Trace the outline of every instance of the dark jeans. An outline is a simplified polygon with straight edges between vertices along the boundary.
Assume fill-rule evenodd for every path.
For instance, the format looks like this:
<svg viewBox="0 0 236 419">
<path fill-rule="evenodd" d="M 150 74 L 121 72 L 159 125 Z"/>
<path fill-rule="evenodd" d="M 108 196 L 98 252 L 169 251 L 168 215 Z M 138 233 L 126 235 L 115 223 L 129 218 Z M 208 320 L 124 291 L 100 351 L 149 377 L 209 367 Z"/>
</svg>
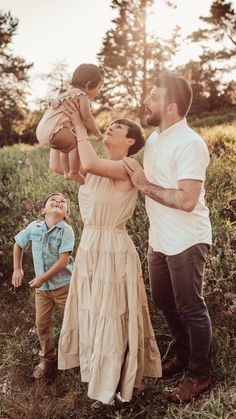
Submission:
<svg viewBox="0 0 236 419">
<path fill-rule="evenodd" d="M 202 293 L 204 267 L 209 247 L 207 244 L 197 244 L 176 255 L 168 256 L 160 252 L 156 252 L 149 248 L 148 255 L 149 274 L 153 300 L 156 306 L 163 311 L 165 317 L 172 335 L 172 339 L 171 350 L 176 353 L 179 359 L 188 363 L 188 373 L 190 376 L 202 378 L 209 376 L 211 363 L 211 354 L 212 350 L 211 346 L 212 336 L 211 323 L 208 312 Z"/>
</svg>

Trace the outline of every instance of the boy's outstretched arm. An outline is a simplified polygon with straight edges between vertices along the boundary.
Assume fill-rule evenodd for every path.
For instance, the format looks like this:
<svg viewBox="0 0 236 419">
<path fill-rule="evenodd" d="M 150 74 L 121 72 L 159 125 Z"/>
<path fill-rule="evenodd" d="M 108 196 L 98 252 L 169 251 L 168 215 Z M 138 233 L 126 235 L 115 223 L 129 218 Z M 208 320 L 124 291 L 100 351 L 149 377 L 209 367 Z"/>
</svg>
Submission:
<svg viewBox="0 0 236 419">
<path fill-rule="evenodd" d="M 12 277 L 12 284 L 14 287 L 18 287 L 21 286 L 24 275 L 22 268 L 23 249 L 16 243 L 14 244 L 13 253 L 13 267 L 14 269 Z"/>
<path fill-rule="evenodd" d="M 33 288 L 38 288 L 45 282 L 50 279 L 61 271 L 68 265 L 71 252 L 65 252 L 59 254 L 59 259 L 48 269 L 49 270 L 39 277 L 35 278 L 29 282 L 30 287 Z"/>
</svg>

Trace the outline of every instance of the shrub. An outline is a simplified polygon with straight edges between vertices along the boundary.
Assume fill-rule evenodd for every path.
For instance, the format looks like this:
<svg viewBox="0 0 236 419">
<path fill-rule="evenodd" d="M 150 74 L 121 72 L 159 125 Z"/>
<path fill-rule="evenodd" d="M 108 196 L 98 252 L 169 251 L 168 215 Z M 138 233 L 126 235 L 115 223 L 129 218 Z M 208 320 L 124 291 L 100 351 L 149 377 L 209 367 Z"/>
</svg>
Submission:
<svg viewBox="0 0 236 419">
<path fill-rule="evenodd" d="M 25 285 L 16 292 L 9 286 L 12 272 L 12 251 L 15 234 L 38 215 L 37 202 L 46 194 L 58 190 L 67 195 L 71 203 L 71 214 L 69 222 L 74 228 L 77 248 L 81 236 L 82 224 L 77 202 L 77 185 L 72 182 L 65 182 L 62 176 L 51 173 L 48 168 L 48 150 L 37 146 L 27 146 L 22 144 L 0 149 L 0 192 L 1 228 L 0 241 L 2 282 L 0 308 L 0 335 L 1 370 L 0 391 L 5 386 L 3 415 L 8 413 L 12 417 L 24 417 L 26 404 L 30 418 L 37 412 L 38 418 L 77 417 L 78 408 L 84 417 L 94 417 L 86 393 L 86 387 L 79 381 L 77 369 L 55 377 L 55 382 L 49 385 L 43 384 L 34 387 L 29 377 L 32 369 L 32 364 L 36 362 L 38 343 L 35 334 L 31 333 L 34 314 L 32 290 Z M 213 324 L 214 340 L 214 373 L 217 384 L 216 389 L 202 400 L 181 408 L 169 405 L 163 397 L 164 384 L 158 380 L 158 386 L 154 386 L 144 401 L 140 400 L 124 407 L 118 412 L 114 409 L 108 412 L 105 408 L 97 413 L 96 417 L 139 417 L 178 418 L 230 417 L 233 401 L 233 385 L 235 377 L 234 353 L 235 315 L 236 308 L 235 291 L 236 243 L 235 224 L 236 217 L 235 200 L 236 175 L 235 170 L 235 124 L 198 129 L 209 144 L 211 160 L 207 175 L 206 188 L 206 199 L 209 207 L 213 229 L 213 245 L 207 262 L 204 288 L 207 302 Z M 148 220 L 144 206 L 144 198 L 140 195 L 133 217 L 128 223 L 127 228 L 132 237 L 140 256 L 145 279 L 147 280 L 147 267 L 146 258 L 148 235 Z M 169 339 L 169 331 L 164 323 L 161 315 L 150 304 L 154 330 L 161 350 L 165 349 Z M 30 280 L 33 274 L 31 259 L 31 253 L 27 252 L 24 259 L 25 279 Z M 97 149 L 102 153 L 101 144 L 96 144 Z M 58 322 L 54 328 L 58 335 Z M 142 152 L 136 157 L 142 160 Z"/>
<path fill-rule="evenodd" d="M 2 223 L 0 241 L 0 248 L 2 261 L 1 266 L 1 271 L 4 278 L 9 279 L 11 275 L 12 265 L 11 257 L 14 240 L 14 235 L 28 224 L 32 220 L 40 217 L 38 202 L 49 193 L 59 190 L 63 193 L 70 199 L 71 209 L 71 215 L 68 222 L 72 224 L 75 231 L 76 241 L 76 247 L 80 237 L 82 225 L 77 202 L 77 191 L 76 184 L 63 181 L 63 177 L 53 173 L 48 168 L 48 150 L 37 146 L 32 147 L 21 144 L 0 149 L 1 168 L 0 187 L 0 201 L 1 219 Z M 33 275 L 31 260 L 31 253 L 27 252 L 24 259 L 24 266 L 25 274 L 27 278 Z"/>
</svg>

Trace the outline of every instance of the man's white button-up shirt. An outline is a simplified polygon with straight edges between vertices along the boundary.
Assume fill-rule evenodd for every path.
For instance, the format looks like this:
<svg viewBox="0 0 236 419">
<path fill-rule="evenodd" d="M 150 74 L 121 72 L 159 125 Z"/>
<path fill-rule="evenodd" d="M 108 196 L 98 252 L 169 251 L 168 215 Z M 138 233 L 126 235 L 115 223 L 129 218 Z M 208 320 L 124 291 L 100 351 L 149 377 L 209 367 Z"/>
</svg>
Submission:
<svg viewBox="0 0 236 419">
<path fill-rule="evenodd" d="M 150 223 L 149 236 L 149 243 L 153 250 L 161 252 L 167 255 L 172 255 L 180 253 L 195 244 L 202 243 L 211 244 L 211 227 L 208 208 L 205 206 L 204 193 L 205 195 L 204 184 L 206 169 L 209 163 L 209 155 L 207 147 L 203 139 L 187 125 L 186 119 L 184 118 L 167 129 L 160 133 L 156 130 L 151 134 L 146 143 L 144 151 L 144 168 L 145 174 L 149 182 L 156 184 L 164 188 L 177 189 L 179 180 L 188 179 L 193 179 L 202 181 L 202 188 L 198 203 L 192 212 L 189 213 L 184 211 L 167 207 L 146 196 L 146 208 L 149 218 Z"/>
</svg>

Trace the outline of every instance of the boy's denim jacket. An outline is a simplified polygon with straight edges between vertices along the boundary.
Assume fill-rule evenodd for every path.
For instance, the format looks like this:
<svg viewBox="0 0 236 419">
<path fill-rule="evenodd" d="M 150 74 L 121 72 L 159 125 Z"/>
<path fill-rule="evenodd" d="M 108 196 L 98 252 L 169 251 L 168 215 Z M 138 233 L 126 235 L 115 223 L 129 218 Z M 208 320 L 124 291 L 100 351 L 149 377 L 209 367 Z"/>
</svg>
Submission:
<svg viewBox="0 0 236 419">
<path fill-rule="evenodd" d="M 60 253 L 73 251 L 74 243 L 74 233 L 72 227 L 64 221 L 60 221 L 49 229 L 48 229 L 44 220 L 35 220 L 29 224 L 26 228 L 18 233 L 15 237 L 16 244 L 23 249 L 26 249 L 31 242 L 32 246 L 33 264 L 34 262 L 35 277 L 39 277 L 49 269 L 58 259 Z M 41 291 L 48 291 L 63 287 L 69 284 L 73 267 L 73 260 L 70 255 L 70 260 L 67 266 L 60 272 L 44 283 L 39 289 Z"/>
</svg>

